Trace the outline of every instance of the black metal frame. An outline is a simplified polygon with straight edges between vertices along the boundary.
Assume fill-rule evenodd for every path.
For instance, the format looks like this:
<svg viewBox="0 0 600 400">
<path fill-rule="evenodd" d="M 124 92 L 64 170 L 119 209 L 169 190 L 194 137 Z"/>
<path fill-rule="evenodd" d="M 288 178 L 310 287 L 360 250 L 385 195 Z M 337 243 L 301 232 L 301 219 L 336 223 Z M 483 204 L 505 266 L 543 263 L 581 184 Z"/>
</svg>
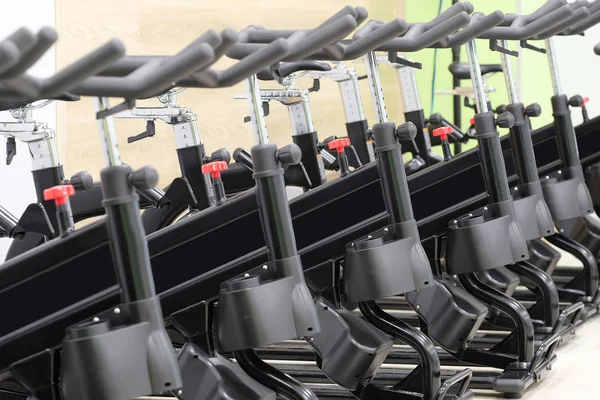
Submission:
<svg viewBox="0 0 600 400">
<path fill-rule="evenodd" d="M 57 346 L 63 338 L 65 327 L 118 304 L 118 293 L 104 223 L 100 221 L 75 232 L 62 240 L 54 240 L 0 266 L 0 314 L 3 318 L 0 335 L 0 372 L 7 369 L 11 363 L 39 351 Z M 149 244 L 155 281 L 166 316 L 188 305 L 216 296 L 220 283 L 242 273 L 267 260 L 254 191 L 250 190 L 217 208 L 202 212 L 149 236 Z M 376 165 L 370 164 L 341 179 L 327 184 L 293 200 L 290 204 L 298 248 L 305 268 L 324 261 L 343 257 L 346 243 L 384 226 L 387 221 Z M 471 150 L 445 163 L 431 167 L 409 178 L 412 200 L 421 235 L 426 245 L 435 243 L 427 238 L 444 233 L 448 221 L 488 203 L 477 151 Z M 546 174 L 561 168 L 553 127 L 548 126 L 532 134 L 540 174 Z M 600 117 L 576 128 L 583 165 L 590 165 L 600 160 L 600 142 L 596 138 L 600 125 Z M 504 137 L 501 144 L 511 184 L 516 181 L 509 137 Z M 201 262 L 189 262 L 197 259 L 202 256 Z"/>
</svg>

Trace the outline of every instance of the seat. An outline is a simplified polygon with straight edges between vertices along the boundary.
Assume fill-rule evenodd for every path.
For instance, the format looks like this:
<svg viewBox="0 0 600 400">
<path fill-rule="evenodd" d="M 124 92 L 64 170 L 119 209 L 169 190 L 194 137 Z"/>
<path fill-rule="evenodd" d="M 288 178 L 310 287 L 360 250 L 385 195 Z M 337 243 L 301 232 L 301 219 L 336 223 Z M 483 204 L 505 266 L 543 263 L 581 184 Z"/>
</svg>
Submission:
<svg viewBox="0 0 600 400">
<path fill-rule="evenodd" d="M 470 72 L 469 65 L 466 63 L 456 62 L 449 65 L 449 70 L 454 77 L 461 80 L 465 80 L 470 79 Z M 480 67 L 482 76 L 493 73 L 499 72 L 503 72 L 501 64 L 481 64 Z"/>
<path fill-rule="evenodd" d="M 295 72 L 304 71 L 321 71 L 323 72 L 331 70 L 331 66 L 326 62 L 309 60 L 299 60 L 301 61 L 287 62 L 281 62 L 275 69 L 265 69 L 256 74 L 259 80 L 269 81 L 275 79 L 273 74 L 277 74 L 278 77 L 284 78 Z"/>
</svg>

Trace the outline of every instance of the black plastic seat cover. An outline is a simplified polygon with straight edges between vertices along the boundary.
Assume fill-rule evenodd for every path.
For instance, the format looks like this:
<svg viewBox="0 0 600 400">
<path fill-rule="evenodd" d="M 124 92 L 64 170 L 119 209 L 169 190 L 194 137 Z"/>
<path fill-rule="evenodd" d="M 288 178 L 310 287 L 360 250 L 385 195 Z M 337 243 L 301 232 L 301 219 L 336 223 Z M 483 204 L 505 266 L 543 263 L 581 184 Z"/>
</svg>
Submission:
<svg viewBox="0 0 600 400">
<path fill-rule="evenodd" d="M 449 70 L 455 78 L 462 80 L 466 80 L 471 78 L 470 75 L 469 65 L 466 63 L 456 62 L 449 65 Z M 481 64 L 480 67 L 482 75 L 486 75 L 491 73 L 502 72 L 502 68 L 501 64 Z"/>
<path fill-rule="evenodd" d="M 264 69 L 257 74 L 258 79 L 267 81 L 274 80 L 273 72 L 274 73 L 283 78 L 288 76 L 295 72 L 304 71 L 327 71 L 331 70 L 331 66 L 326 62 L 310 60 L 299 60 L 301 61 L 287 62 L 282 62 L 275 68 L 273 70 L 269 69 Z"/>
</svg>

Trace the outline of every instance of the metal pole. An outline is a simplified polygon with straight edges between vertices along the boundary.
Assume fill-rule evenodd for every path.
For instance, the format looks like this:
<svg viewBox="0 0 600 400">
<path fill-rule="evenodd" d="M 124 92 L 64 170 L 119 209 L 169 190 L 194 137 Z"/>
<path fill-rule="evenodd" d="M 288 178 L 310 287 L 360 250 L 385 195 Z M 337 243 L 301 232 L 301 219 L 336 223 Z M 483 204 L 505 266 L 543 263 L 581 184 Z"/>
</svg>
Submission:
<svg viewBox="0 0 600 400">
<path fill-rule="evenodd" d="M 549 65 L 553 87 L 555 95 L 559 95 L 563 94 L 560 80 L 558 70 L 557 60 L 554 46 L 552 38 L 550 38 L 545 41 L 546 45 L 546 49 Z"/>
<path fill-rule="evenodd" d="M 382 87 L 378 70 L 378 63 L 374 52 L 369 52 L 364 55 L 367 73 L 376 114 L 377 123 L 381 123 L 388 122 L 388 117 L 384 99 Z"/>
<path fill-rule="evenodd" d="M 264 144 L 269 143 L 268 135 L 262 104 L 260 92 L 256 75 L 252 75 L 246 79 L 246 86 L 248 93 L 248 99 L 250 110 L 250 116 L 256 143 L 259 144 Z"/>
<path fill-rule="evenodd" d="M 478 113 L 489 112 L 485 91 L 478 58 L 476 44 L 475 40 L 472 40 L 467 42 L 466 46 L 471 78 L 472 79 L 475 98 Z"/>
<path fill-rule="evenodd" d="M 500 52 L 501 62 L 504 74 L 509 100 L 510 104 L 515 104 L 519 102 L 518 95 L 514 78 L 510 56 L 504 52 Z M 502 40 L 501 45 L 503 48 L 507 48 L 508 45 L 506 40 Z"/>
<path fill-rule="evenodd" d="M 105 118 L 101 118 L 97 120 L 106 162 L 110 166 L 116 166 L 121 165 L 120 155 L 114 122 L 114 116 L 109 116 Z M 105 97 L 94 98 L 95 107 L 97 111 L 107 111 L 110 107 L 109 100 Z"/>
<path fill-rule="evenodd" d="M 461 95 L 453 95 L 453 122 L 455 126 L 460 127 L 461 125 L 461 110 L 462 112 Z M 460 62 L 460 47 L 452 47 L 452 62 Z M 454 145 L 454 153 L 457 154 L 462 151 L 462 143 L 456 142 Z M 452 89 L 460 86 L 460 80 L 456 78 L 452 74 Z M 456 4 L 459 0 L 452 0 L 452 4 Z"/>
</svg>

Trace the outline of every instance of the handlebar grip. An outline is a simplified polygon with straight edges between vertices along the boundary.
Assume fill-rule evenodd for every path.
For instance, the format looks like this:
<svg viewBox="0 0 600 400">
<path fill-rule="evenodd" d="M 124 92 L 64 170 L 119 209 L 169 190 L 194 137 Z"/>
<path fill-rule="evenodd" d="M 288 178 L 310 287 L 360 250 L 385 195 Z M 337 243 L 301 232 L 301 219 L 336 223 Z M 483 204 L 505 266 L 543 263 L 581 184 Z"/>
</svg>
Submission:
<svg viewBox="0 0 600 400">
<path fill-rule="evenodd" d="M 537 10 L 530 14 L 525 16 L 527 23 L 533 21 L 542 17 L 547 14 L 551 13 L 551 12 L 568 4 L 567 0 L 549 0 L 540 7 Z"/>
<path fill-rule="evenodd" d="M 211 62 L 214 57 L 214 52 L 210 45 L 204 43 L 193 48 L 182 51 L 176 55 L 165 59 L 152 61 L 146 64 L 125 78 L 103 77 L 91 77 L 72 90 L 73 93 L 89 96 L 98 96 L 132 98 L 146 98 L 165 91 L 174 84 L 202 66 Z"/>
<path fill-rule="evenodd" d="M 349 15 L 356 21 L 359 16 L 363 16 L 361 14 L 367 11 L 361 7 L 362 10 L 358 11 L 358 7 L 354 7 L 349 5 L 347 5 L 324 21 L 318 26 L 311 31 L 320 29 L 326 26 L 339 19 L 345 17 Z"/>
<path fill-rule="evenodd" d="M 569 30 L 569 28 L 577 23 L 581 22 L 585 20 L 590 16 L 590 12 L 588 8 L 583 7 L 575 9 L 573 15 L 570 17 L 565 19 L 558 24 L 539 33 L 535 38 L 540 40 L 549 38 L 554 36 L 566 30 Z"/>
<path fill-rule="evenodd" d="M 218 32 L 213 29 L 209 29 L 185 47 L 182 51 L 186 51 L 203 43 L 209 44 L 213 49 L 216 48 L 222 44 L 222 36 Z"/>
<path fill-rule="evenodd" d="M 233 66 L 219 73 L 216 85 L 211 87 L 224 87 L 231 86 L 241 81 L 251 75 L 256 73 L 280 60 L 290 53 L 291 48 L 288 42 L 284 39 L 279 39 L 244 58 Z"/>
<path fill-rule="evenodd" d="M 368 52 L 381 46 L 387 42 L 406 32 L 408 28 L 407 23 L 400 17 L 381 26 L 374 30 L 370 34 L 360 37 L 356 40 L 351 42 L 346 48 L 345 57 L 352 59 L 363 55 Z"/>
<path fill-rule="evenodd" d="M 457 2 L 442 12 L 436 17 L 432 20 L 423 24 L 426 30 L 430 29 L 435 26 L 438 25 L 463 12 L 466 12 L 467 14 L 471 14 L 474 8 L 471 3 L 467 2 Z"/>
<path fill-rule="evenodd" d="M 43 87 L 43 97 L 52 96 L 65 92 L 76 85 L 87 77 L 95 75 L 108 65 L 123 56 L 125 52 L 125 48 L 121 40 L 113 39 L 60 71 L 56 74 L 45 81 Z"/>
<path fill-rule="evenodd" d="M 578 35 L 582 33 L 596 24 L 600 23 L 600 2 L 597 2 L 598 6 L 594 10 L 593 6 L 587 9 L 592 13 L 585 19 L 572 25 L 569 29 L 567 35 Z"/>
<path fill-rule="evenodd" d="M 462 46 L 469 41 L 477 37 L 491 28 L 500 25 L 504 20 L 504 14 L 500 11 L 496 11 L 486 16 L 482 14 L 477 13 L 471 16 L 471 23 L 455 34 L 449 36 L 447 40 L 443 40 L 439 43 L 439 47 L 446 48 Z"/>
<path fill-rule="evenodd" d="M 447 36 L 455 32 L 469 23 L 470 19 L 465 11 L 455 15 L 438 25 L 424 32 L 422 30 L 423 26 L 415 25 L 408 30 L 407 34 L 403 37 L 394 39 L 388 42 L 378 49 L 382 51 L 395 51 L 414 52 L 430 46 L 441 40 Z"/>
<path fill-rule="evenodd" d="M 1 78 L 5 79 L 12 78 L 25 73 L 57 40 L 57 35 L 54 29 L 47 27 L 40 30 L 35 36 L 29 30 L 24 28 L 20 29 L 11 35 L 8 39 L 15 44 L 21 53 L 18 63 L 2 74 Z"/>
<path fill-rule="evenodd" d="M 319 29 L 314 31 L 304 38 L 292 35 L 288 39 L 292 50 L 285 60 L 295 60 L 304 58 L 314 53 L 330 44 L 338 41 L 345 37 L 357 27 L 356 19 L 349 15 L 337 19 L 333 22 Z"/>
<path fill-rule="evenodd" d="M 573 15 L 574 11 L 568 6 L 563 6 L 523 26 L 511 26 L 517 24 L 519 24 L 524 21 L 524 18 L 517 17 L 514 19 L 514 23 L 510 26 L 501 26 L 493 28 L 481 35 L 480 38 L 486 39 L 509 40 L 523 40 L 528 39 L 547 29 L 560 23 L 563 19 L 571 17 Z"/>
<path fill-rule="evenodd" d="M 4 76 L 4 72 L 9 70 L 18 63 L 19 59 L 20 53 L 16 45 L 10 41 L 6 40 L 0 43 L 0 79 Z"/>
</svg>

